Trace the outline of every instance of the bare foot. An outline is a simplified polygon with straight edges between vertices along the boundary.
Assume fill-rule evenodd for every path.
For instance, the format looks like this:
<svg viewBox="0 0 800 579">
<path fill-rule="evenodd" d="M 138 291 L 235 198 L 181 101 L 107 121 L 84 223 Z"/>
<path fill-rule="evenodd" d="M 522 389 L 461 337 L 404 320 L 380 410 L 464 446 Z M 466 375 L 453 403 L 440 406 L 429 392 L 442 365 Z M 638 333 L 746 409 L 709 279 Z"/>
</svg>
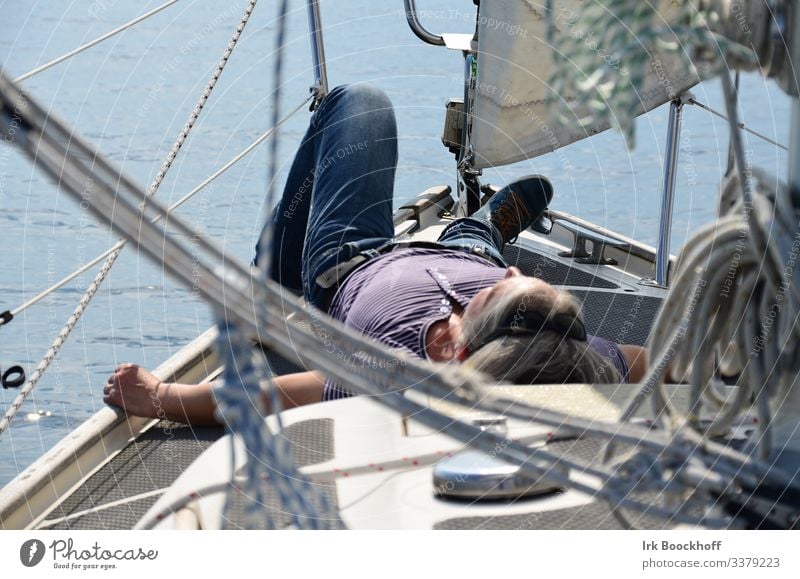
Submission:
<svg viewBox="0 0 800 579">
<path fill-rule="evenodd" d="M 144 417 L 164 417 L 164 410 L 162 406 L 164 400 L 166 385 L 157 378 L 150 372 L 134 364 L 121 364 L 109 378 L 104 390 L 103 401 L 108 404 L 120 407 L 129 414 Z"/>
</svg>

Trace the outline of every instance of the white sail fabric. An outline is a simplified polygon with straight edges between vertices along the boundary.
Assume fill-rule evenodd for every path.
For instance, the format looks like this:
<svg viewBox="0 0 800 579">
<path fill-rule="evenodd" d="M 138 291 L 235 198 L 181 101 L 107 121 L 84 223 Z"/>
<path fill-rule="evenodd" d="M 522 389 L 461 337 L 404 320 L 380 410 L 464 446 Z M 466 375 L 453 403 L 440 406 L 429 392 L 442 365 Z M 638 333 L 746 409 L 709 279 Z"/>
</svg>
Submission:
<svg viewBox="0 0 800 579">
<path fill-rule="evenodd" d="M 483 0 L 480 7 L 477 85 L 472 126 L 472 144 L 475 155 L 474 166 L 479 169 L 504 165 L 535 157 L 608 129 L 610 122 L 582 123 L 578 119 L 589 117 L 590 111 L 576 110 L 574 88 L 568 88 L 565 93 L 554 95 L 549 83 L 553 75 L 556 56 L 548 38 L 545 3 L 528 0 Z M 636 91 L 635 114 L 639 115 L 673 99 L 699 81 L 696 69 L 687 67 L 675 51 L 658 51 L 648 45 L 649 56 L 643 80 L 630 90 Z M 578 18 L 585 6 L 595 0 L 553 0 L 554 46 L 559 47 L 559 36 L 571 35 L 570 40 L 579 40 L 587 50 L 595 56 L 597 70 L 604 74 L 602 81 L 631 83 L 631 74 L 610 54 L 603 50 L 600 40 L 602 33 L 582 30 Z M 554 96 L 557 100 L 566 102 L 574 114 L 564 122 L 559 121 L 551 103 Z M 568 71 L 585 78 L 599 72 L 589 70 Z M 660 12 L 665 22 L 670 22 L 669 1 Z M 567 87 L 573 87 L 581 83 L 570 83 Z"/>
</svg>

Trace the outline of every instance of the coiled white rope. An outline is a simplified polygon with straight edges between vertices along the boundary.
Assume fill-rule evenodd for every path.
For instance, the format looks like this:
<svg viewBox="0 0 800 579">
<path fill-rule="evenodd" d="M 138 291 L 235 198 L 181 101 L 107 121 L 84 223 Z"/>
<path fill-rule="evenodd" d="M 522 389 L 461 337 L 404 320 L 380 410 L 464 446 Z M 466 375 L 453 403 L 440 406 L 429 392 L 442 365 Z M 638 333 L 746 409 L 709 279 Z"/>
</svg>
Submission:
<svg viewBox="0 0 800 579">
<path fill-rule="evenodd" d="M 720 189 L 719 220 L 700 229 L 685 246 L 679 258 L 675 280 L 655 322 L 649 343 L 650 361 L 647 375 L 621 418 L 629 421 L 651 393 L 655 416 L 672 431 L 707 445 L 709 438 L 727 435 L 734 423 L 753 407 L 758 414 L 758 435 L 750 438 L 759 459 L 794 478 L 800 471 L 800 377 L 797 364 L 800 335 L 800 202 L 792 197 L 788 188 L 761 170 L 749 166 L 743 150 L 734 88 L 727 74 L 722 77 L 737 173 L 724 181 Z M 663 381 L 668 367 L 673 378 L 690 382 L 689 408 L 681 410 L 669 399 Z M 738 376 L 734 395 L 724 391 L 716 375 Z M 707 425 L 699 423 L 702 409 L 714 413 Z M 627 518 L 617 509 L 614 515 L 628 525 Z M 609 444 L 604 455 L 608 459 L 614 446 Z"/>
<path fill-rule="evenodd" d="M 606 0 L 586 4 L 576 28 L 592 32 L 595 43 L 586 43 L 583 34 L 562 34 L 554 52 L 556 61 L 550 81 L 554 108 L 564 123 L 605 123 L 619 127 L 633 146 L 635 101 L 654 53 L 668 51 L 704 78 L 721 74 L 725 88 L 727 114 L 739 177 L 723 186 L 720 221 L 699 231 L 682 252 L 675 281 L 655 323 L 650 342 L 650 366 L 641 388 L 622 415 L 627 422 L 651 394 L 655 413 L 677 438 L 731 458 L 730 450 L 715 445 L 708 438 L 727 433 L 736 420 L 754 403 L 759 416 L 759 436 L 754 440 L 761 460 L 772 460 L 785 449 L 773 449 L 773 408 L 781 412 L 781 442 L 798 446 L 797 417 L 800 413 L 800 385 L 793 387 L 798 378 L 796 368 L 800 280 L 795 263 L 800 246 L 796 203 L 774 180 L 748 166 L 742 146 L 735 95 L 729 76 L 729 67 L 754 68 L 758 65 L 756 51 L 728 39 L 714 30 L 725 19 L 714 10 L 725 3 L 669 2 L 670 22 L 666 21 L 659 9 L 667 3 L 651 3 L 634 0 Z M 649 450 L 614 466 L 624 475 L 610 479 L 608 486 L 627 497 L 624 480 L 638 480 L 641 487 L 658 488 L 659 464 L 673 471 L 672 478 L 688 487 L 711 489 L 723 480 L 698 478 L 703 466 L 682 451 L 669 457 L 667 448 L 655 455 Z M 668 367 L 673 377 L 690 380 L 690 406 L 682 412 L 669 400 L 663 383 Z M 749 460 L 739 468 L 712 466 L 718 475 L 727 469 L 732 481 L 750 477 L 749 489 L 758 485 L 752 478 L 761 466 Z M 739 375 L 736 393 L 730 398 L 715 379 L 715 359 L 724 375 Z M 555 44 L 554 0 L 548 0 L 550 42 Z M 800 464 L 784 461 L 786 481 L 791 480 Z M 702 427 L 698 416 L 702 409 L 714 413 L 711 423 Z M 691 61 L 701 50 L 705 67 L 697 69 Z M 611 502 L 615 514 L 628 525 L 620 510 L 622 502 Z M 574 103 L 556 100 L 563 93 L 576 95 Z M 604 454 L 608 462 L 614 446 L 612 437 Z M 791 449 L 800 457 L 800 448 Z M 595 48 L 601 47 L 604 59 Z"/>
<path fill-rule="evenodd" d="M 667 415 L 676 425 L 691 424 L 698 427 L 698 414 L 704 403 L 718 414 L 705 429 L 709 437 L 724 434 L 736 418 L 755 403 L 761 434 L 757 442 L 761 459 L 768 459 L 772 453 L 770 401 L 784 405 L 800 396 L 800 386 L 795 393 L 793 387 L 798 378 L 796 351 L 800 336 L 800 220 L 800 207 L 787 188 L 761 170 L 749 166 L 743 152 L 733 91 L 728 75 L 723 77 L 729 120 L 738 173 L 723 183 L 720 193 L 720 220 L 703 228 L 687 243 L 680 257 L 677 275 L 671 291 L 655 323 L 650 344 L 653 360 L 643 391 L 654 389 L 654 411 Z M 667 398 L 663 386 L 664 370 L 671 363 L 674 377 L 687 377 L 692 385 L 689 415 L 681 414 Z M 731 401 L 720 389 L 714 379 L 716 358 L 722 375 L 739 376 L 737 392 Z M 644 398 L 640 392 L 622 418 L 629 418 Z"/>
<path fill-rule="evenodd" d="M 727 435 L 734 424 L 754 406 L 758 416 L 758 435 L 751 438 L 759 459 L 778 470 L 783 469 L 790 479 L 800 470 L 799 455 L 800 382 L 797 369 L 798 349 L 800 342 L 800 302 L 797 291 L 800 266 L 800 231 L 797 225 L 798 213 L 791 203 L 787 190 L 759 171 L 753 170 L 756 186 L 753 204 L 749 206 L 739 200 L 719 222 L 704 228 L 695 235 L 681 254 L 677 275 L 655 323 L 649 346 L 652 362 L 642 388 L 622 415 L 623 420 L 629 420 L 651 393 L 654 413 L 672 432 L 706 446 L 710 438 Z M 680 409 L 671 401 L 663 383 L 667 366 L 675 378 L 687 378 L 690 385 L 688 408 Z M 738 375 L 735 394 L 723 391 L 715 375 L 717 371 L 729 376 Z M 740 187 L 737 176 L 723 186 L 723 200 Z M 712 413 L 710 421 L 701 425 L 699 418 L 702 410 Z M 699 431 L 703 438 L 692 435 L 690 428 Z M 766 240 L 766 245 L 757 245 L 756 239 Z M 761 232 L 754 236 L 752 228 L 758 228 Z M 780 422 L 774 420 L 776 411 L 780 417 Z"/>
<path fill-rule="evenodd" d="M 84 293 L 75 309 L 26 383 L 19 392 L 0 422 L 0 436 L 5 431 L 27 397 L 37 384 L 65 342 L 118 258 L 126 243 L 124 239 L 118 242 L 99 271 Z M 163 162 L 140 205 L 142 211 L 145 203 L 154 196 L 197 120 L 228 61 L 258 0 L 250 0 L 246 9 L 212 75 L 179 135 Z"/>
<path fill-rule="evenodd" d="M 718 414 L 705 429 L 708 436 L 724 435 L 736 419 L 755 402 L 761 434 L 758 439 L 759 457 L 765 461 L 772 455 L 773 445 L 770 432 L 772 419 L 771 403 L 785 403 L 799 394 L 791 392 L 798 378 L 796 348 L 800 338 L 798 282 L 800 235 L 797 225 L 797 209 L 793 207 L 787 190 L 761 171 L 752 170 L 757 186 L 752 205 L 739 201 L 717 226 L 704 228 L 694 237 L 681 257 L 683 261 L 672 291 L 656 324 L 651 341 L 652 352 L 659 352 L 658 363 L 664 365 L 672 358 L 672 374 L 678 377 L 687 376 L 691 386 L 690 415 L 680 413 L 667 398 L 661 379 L 655 382 L 654 410 L 667 416 L 676 426 L 686 422 L 697 427 L 699 410 L 705 405 Z M 724 375 L 739 376 L 736 395 L 730 401 L 714 381 L 715 356 Z M 725 185 L 724 192 L 740 187 L 737 176 Z"/>
</svg>

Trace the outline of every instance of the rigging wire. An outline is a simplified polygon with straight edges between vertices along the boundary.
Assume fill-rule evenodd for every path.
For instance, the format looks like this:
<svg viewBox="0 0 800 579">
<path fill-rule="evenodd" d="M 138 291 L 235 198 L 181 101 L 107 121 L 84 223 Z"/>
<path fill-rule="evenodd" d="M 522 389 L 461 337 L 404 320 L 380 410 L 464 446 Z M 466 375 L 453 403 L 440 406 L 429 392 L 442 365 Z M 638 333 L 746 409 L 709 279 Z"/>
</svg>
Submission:
<svg viewBox="0 0 800 579">
<path fill-rule="evenodd" d="M 17 77 L 13 82 L 21 82 L 30 78 L 37 74 L 65 61 L 82 52 L 128 29 L 178 2 L 178 0 L 169 0 L 169 1 L 107 33 L 69 52 L 23 74 Z"/>
<path fill-rule="evenodd" d="M 0 317 L 0 328 L 10 322 L 17 315 L 45 298 L 97 264 L 125 245 L 126 239 L 120 239 L 115 245 L 49 287 L 16 308 L 5 312 L 5 316 Z M 252 142 L 246 147 L 217 170 L 167 209 L 167 216 L 197 194 L 239 162 L 273 134 L 275 127 L 271 127 Z M 286 115 L 278 121 L 277 126 L 281 126 L 312 101 L 313 97 L 309 96 Z M 161 220 L 162 216 L 158 215 L 154 217 L 154 223 Z"/>
<path fill-rule="evenodd" d="M 281 0 L 279 11 L 278 29 L 275 44 L 276 57 L 273 72 L 273 78 L 274 90 L 272 95 L 273 123 L 277 122 L 280 114 L 283 61 L 283 45 L 285 34 L 285 22 L 288 12 L 288 0 Z M 267 185 L 266 206 L 270 208 L 277 205 L 275 198 L 275 180 L 277 176 L 278 152 L 278 136 L 276 135 L 269 148 L 267 166 Z M 271 250 L 272 238 L 272 221 L 268 219 L 267 224 L 268 229 L 265 233 L 268 245 L 263 253 L 263 264 L 261 268 L 264 273 L 269 272 L 271 268 L 270 260 L 272 254 Z"/>
<path fill-rule="evenodd" d="M 0 437 L 6 430 L 26 398 L 35 387 L 69 336 L 118 258 L 126 243 L 123 238 L 111 252 L 105 262 L 83 294 L 77 306 L 26 383 L 13 401 L 0 422 Z M 224 52 L 174 144 L 162 163 L 159 170 L 140 203 L 139 211 L 143 212 L 146 204 L 156 193 L 195 124 L 228 61 L 255 6 L 257 0 L 250 0 L 241 19 L 234 31 Z"/>
<path fill-rule="evenodd" d="M 748 127 L 742 122 L 736 123 L 736 127 L 757 137 L 769 143 L 786 151 L 788 151 L 788 147 Z M 729 122 L 729 118 L 722 113 L 703 103 L 693 97 L 687 100 L 691 104 L 695 105 L 720 118 Z"/>
</svg>

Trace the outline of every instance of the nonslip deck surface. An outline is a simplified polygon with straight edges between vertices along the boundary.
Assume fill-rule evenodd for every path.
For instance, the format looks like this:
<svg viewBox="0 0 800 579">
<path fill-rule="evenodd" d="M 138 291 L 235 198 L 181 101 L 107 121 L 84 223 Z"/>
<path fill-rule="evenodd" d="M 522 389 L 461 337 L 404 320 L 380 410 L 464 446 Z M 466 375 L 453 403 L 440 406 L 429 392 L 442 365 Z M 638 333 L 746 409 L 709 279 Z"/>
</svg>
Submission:
<svg viewBox="0 0 800 579">
<path fill-rule="evenodd" d="M 539 278 L 553 285 L 583 286 L 588 287 L 610 289 L 617 289 L 619 285 L 606 279 L 592 274 L 577 267 L 560 262 L 545 256 L 514 245 L 507 245 L 504 249 L 503 256 L 508 264 L 517 267 L 526 275 Z"/>
<path fill-rule="evenodd" d="M 162 421 L 124 449 L 96 473 L 89 477 L 86 482 L 52 512 L 39 527 L 54 529 L 130 529 L 158 498 L 163 491 L 206 449 L 225 432 L 223 428 L 200 428 Z"/>
<path fill-rule="evenodd" d="M 131 529 L 165 491 L 200 454 L 224 433 L 224 428 L 194 428 L 184 425 L 162 422 L 131 444 L 92 477 L 48 516 L 40 528 L 57 529 Z M 333 419 L 313 419 L 286 426 L 283 432 L 291 446 L 295 462 L 299 468 L 333 459 Z M 270 485 L 265 484 L 265 505 L 276 515 L 270 519 L 279 528 L 289 523 L 288 515 L 280 513 L 278 500 Z M 235 495 L 228 523 L 231 528 L 244 527 L 244 512 L 249 500 L 243 495 Z M 324 489 L 330 503 L 335 506 L 335 493 L 330 489 Z"/>
<path fill-rule="evenodd" d="M 571 293 L 581 302 L 584 320 L 587 332 L 620 344 L 645 345 L 662 302 L 660 298 L 637 294 L 617 292 L 582 290 L 572 289 Z"/>
</svg>

